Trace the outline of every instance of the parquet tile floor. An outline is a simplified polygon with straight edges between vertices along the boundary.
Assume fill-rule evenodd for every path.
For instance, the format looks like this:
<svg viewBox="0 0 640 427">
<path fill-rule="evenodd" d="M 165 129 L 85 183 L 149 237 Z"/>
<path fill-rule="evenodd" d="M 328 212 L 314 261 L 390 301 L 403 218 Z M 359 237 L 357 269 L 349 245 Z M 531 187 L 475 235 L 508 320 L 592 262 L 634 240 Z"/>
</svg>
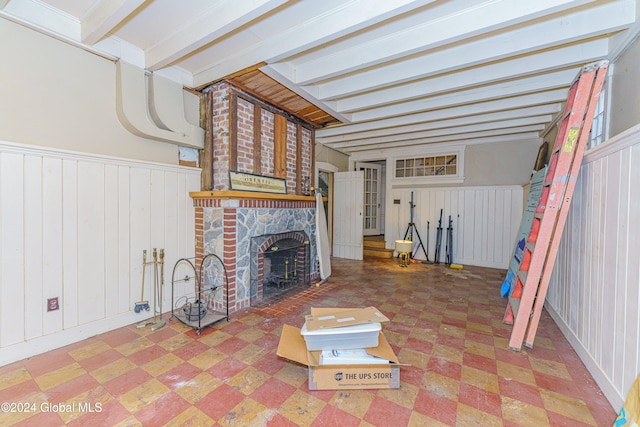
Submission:
<svg viewBox="0 0 640 427">
<path fill-rule="evenodd" d="M 402 269 L 396 259 L 356 261 L 332 258 L 332 275 L 327 282 L 269 307 L 251 308 L 233 313 L 229 322 L 224 321 L 206 328 L 199 334 L 175 320 L 167 321 L 167 326 L 154 332 L 131 325 L 38 356 L 0 367 L 0 401 L 26 404 L 31 411 L 0 413 L 0 426 L 414 426 L 611 426 L 616 414 L 553 320 L 544 312 L 534 347 L 517 352 L 507 349 L 510 327 L 501 323 L 505 302 L 498 294 L 505 271 L 471 266 L 457 271 L 441 265 L 412 264 Z M 375 306 L 390 318 L 383 331 L 402 363 L 400 389 L 317 391 L 308 390 L 307 368 L 277 357 L 275 353 L 283 323 L 300 327 L 311 307 L 356 307 Z"/>
</svg>

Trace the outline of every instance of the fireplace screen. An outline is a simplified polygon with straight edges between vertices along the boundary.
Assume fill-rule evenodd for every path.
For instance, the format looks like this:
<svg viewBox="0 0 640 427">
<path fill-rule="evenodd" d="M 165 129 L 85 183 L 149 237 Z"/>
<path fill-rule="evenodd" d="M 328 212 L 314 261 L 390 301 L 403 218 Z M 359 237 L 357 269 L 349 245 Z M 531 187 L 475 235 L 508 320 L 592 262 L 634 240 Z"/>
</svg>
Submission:
<svg viewBox="0 0 640 427">
<path fill-rule="evenodd" d="M 274 299 L 278 300 L 310 287 L 309 248 L 309 241 L 305 232 L 288 232 L 278 235 L 260 236 L 252 238 L 251 296 L 251 305 L 265 304 Z"/>
</svg>

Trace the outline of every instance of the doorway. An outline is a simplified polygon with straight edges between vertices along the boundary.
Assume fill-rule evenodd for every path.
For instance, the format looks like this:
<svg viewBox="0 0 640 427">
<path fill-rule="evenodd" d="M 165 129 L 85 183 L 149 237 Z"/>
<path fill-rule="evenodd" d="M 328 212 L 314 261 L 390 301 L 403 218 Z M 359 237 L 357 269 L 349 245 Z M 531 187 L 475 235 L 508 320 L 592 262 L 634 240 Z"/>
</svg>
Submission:
<svg viewBox="0 0 640 427">
<path fill-rule="evenodd" d="M 372 236 L 384 234 L 383 217 L 383 166 L 384 162 L 356 162 L 356 170 L 360 170 L 364 172 L 364 186 L 363 190 L 364 200 L 363 231 L 363 236 Z"/>
</svg>

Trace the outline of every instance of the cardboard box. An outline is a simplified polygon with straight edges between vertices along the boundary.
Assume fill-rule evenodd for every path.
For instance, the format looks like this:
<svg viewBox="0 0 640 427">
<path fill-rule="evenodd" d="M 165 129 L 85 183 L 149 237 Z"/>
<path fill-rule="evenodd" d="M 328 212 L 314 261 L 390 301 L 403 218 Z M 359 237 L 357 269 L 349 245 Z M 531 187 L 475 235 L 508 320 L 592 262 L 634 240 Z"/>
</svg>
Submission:
<svg viewBox="0 0 640 427">
<path fill-rule="evenodd" d="M 379 331 L 378 346 L 366 349 L 369 354 L 391 361 L 387 364 L 343 365 L 320 365 L 321 351 L 308 351 L 300 329 L 289 325 L 284 324 L 277 351 L 279 356 L 304 365 L 308 367 L 309 385 L 310 390 L 364 389 L 376 389 L 399 388 L 400 384 L 400 364 L 396 356 L 383 333 Z M 321 309 L 323 312 L 330 309 Z"/>
<path fill-rule="evenodd" d="M 305 323 L 309 331 L 367 324 L 381 323 L 390 321 L 387 317 L 374 307 L 366 308 L 311 308 L 311 314 L 305 317 Z"/>
</svg>

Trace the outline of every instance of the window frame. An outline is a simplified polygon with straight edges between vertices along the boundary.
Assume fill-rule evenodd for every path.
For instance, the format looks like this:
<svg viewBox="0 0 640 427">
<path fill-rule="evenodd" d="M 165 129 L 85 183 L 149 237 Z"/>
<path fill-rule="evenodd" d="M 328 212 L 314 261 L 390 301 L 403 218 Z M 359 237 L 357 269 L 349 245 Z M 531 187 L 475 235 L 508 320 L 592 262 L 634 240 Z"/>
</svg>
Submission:
<svg viewBox="0 0 640 427">
<path fill-rule="evenodd" d="M 609 79 L 607 78 L 604 83 L 599 96 L 597 105 L 596 106 L 587 144 L 586 151 L 590 150 L 602 144 L 607 140 L 608 126 L 607 120 L 608 114 L 608 106 L 609 102 L 608 97 L 609 90 L 608 89 L 608 83 Z M 594 134 L 594 129 L 598 132 Z"/>
<path fill-rule="evenodd" d="M 464 156 L 465 146 L 460 146 L 447 149 L 443 148 L 436 150 L 422 150 L 419 152 L 412 152 L 401 155 L 391 156 L 392 176 L 393 181 L 398 184 L 419 182 L 423 184 L 462 183 L 464 179 Z M 449 175 L 418 175 L 397 177 L 398 172 L 397 166 L 398 160 L 413 161 L 431 158 L 443 157 L 444 156 L 456 156 L 456 173 Z M 441 166 L 433 164 L 433 167 Z"/>
</svg>

